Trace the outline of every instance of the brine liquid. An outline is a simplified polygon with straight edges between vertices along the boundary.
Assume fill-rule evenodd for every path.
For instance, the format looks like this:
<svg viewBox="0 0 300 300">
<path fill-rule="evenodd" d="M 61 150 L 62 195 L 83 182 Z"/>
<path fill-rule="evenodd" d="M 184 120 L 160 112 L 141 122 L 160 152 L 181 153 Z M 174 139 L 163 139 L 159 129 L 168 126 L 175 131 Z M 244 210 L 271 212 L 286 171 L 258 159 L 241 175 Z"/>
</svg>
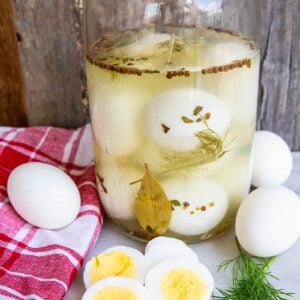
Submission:
<svg viewBox="0 0 300 300">
<path fill-rule="evenodd" d="M 93 130 L 98 190 L 107 215 L 124 231 L 137 238 L 148 239 L 159 234 L 178 237 L 188 242 L 199 241 L 222 233 L 233 224 L 238 206 L 250 189 L 250 159 L 252 139 L 255 127 L 259 69 L 259 52 L 251 41 L 234 33 L 212 29 L 167 28 L 167 33 L 154 33 L 149 30 L 137 30 L 120 33 L 110 34 L 100 39 L 91 47 L 87 59 L 87 72 L 92 126 Z M 166 195 L 172 209 L 170 221 L 169 215 L 159 203 L 149 206 L 149 215 L 142 216 L 136 205 L 141 187 L 141 180 L 146 174 L 145 166 Z M 147 191 L 151 203 L 152 192 Z M 167 220 L 171 225 L 160 224 Z M 151 225 L 145 226 L 148 219 Z M 152 220 L 156 217 L 164 220 Z"/>
</svg>

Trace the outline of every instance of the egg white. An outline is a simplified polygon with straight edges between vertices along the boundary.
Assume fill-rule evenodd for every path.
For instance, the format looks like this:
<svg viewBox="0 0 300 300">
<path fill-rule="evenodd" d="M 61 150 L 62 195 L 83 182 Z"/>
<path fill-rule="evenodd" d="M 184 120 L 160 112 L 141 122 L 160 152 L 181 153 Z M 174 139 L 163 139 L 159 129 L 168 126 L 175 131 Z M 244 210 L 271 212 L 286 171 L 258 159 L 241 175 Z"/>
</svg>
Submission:
<svg viewBox="0 0 300 300">
<path fill-rule="evenodd" d="M 131 220 L 135 218 L 134 203 L 137 193 L 140 187 L 138 184 L 129 184 L 132 182 L 141 179 L 145 175 L 143 171 L 126 165 L 122 163 L 117 163 L 113 158 L 110 161 L 106 161 L 97 168 L 97 172 L 102 178 L 103 182 L 101 184 L 99 177 L 97 177 L 97 185 L 102 203 L 107 213 L 110 217 L 122 220 Z"/>
<path fill-rule="evenodd" d="M 81 202 L 79 190 L 71 177 L 58 168 L 49 164 L 37 162 L 30 162 L 19 166 L 12 171 L 8 179 L 7 190 L 10 202 L 18 214 L 28 222 L 35 226 L 50 230 L 59 229 L 68 225 L 73 222 L 79 212 Z"/>
<path fill-rule="evenodd" d="M 225 216 L 228 209 L 228 195 L 221 185 L 210 179 L 203 178 L 191 175 L 187 177 L 183 176 L 179 176 L 167 179 L 161 182 L 163 188 L 170 200 L 176 200 L 180 202 L 182 206 L 172 206 L 174 208 L 169 228 L 172 231 L 176 233 L 189 236 L 203 234 L 211 230 L 219 224 Z M 184 209 L 182 204 L 186 202 L 190 205 Z M 205 211 L 196 209 L 205 206 Z M 209 205 L 213 202 L 213 206 Z"/>
<path fill-rule="evenodd" d="M 143 36 L 137 41 L 126 46 L 117 48 L 113 50 L 114 55 L 119 56 L 140 56 L 138 55 L 146 56 L 153 55 L 160 43 L 168 41 L 172 38 L 171 37 L 170 35 L 166 33 L 150 33 L 152 32 L 148 33 Z"/>
<path fill-rule="evenodd" d="M 160 289 L 162 280 L 165 275 L 169 272 L 175 269 L 182 268 L 190 269 L 193 272 L 199 275 L 200 278 L 205 281 L 208 286 L 208 290 L 206 294 L 203 298 L 198 300 L 208 300 L 212 293 L 214 285 L 214 281 L 212 276 L 210 272 L 203 264 L 199 262 L 195 262 L 195 261 L 183 256 L 176 256 L 166 259 L 153 267 L 148 272 L 145 279 L 145 285 L 147 289 L 151 292 L 153 299 L 158 300 L 172 300 L 164 298 Z"/>
<path fill-rule="evenodd" d="M 147 263 L 148 269 L 167 258 L 169 258 L 175 256 L 184 256 L 189 258 L 197 263 L 198 261 L 198 257 L 196 253 L 190 248 L 185 244 L 177 243 L 168 243 L 160 242 L 150 246 L 145 252 L 145 256 Z"/>
<path fill-rule="evenodd" d="M 254 136 L 253 147 L 253 165 L 252 184 L 257 187 L 266 186 L 274 186 L 279 185 L 283 183 L 287 180 L 291 173 L 293 166 L 293 159 L 291 151 L 289 147 L 285 141 L 279 136 L 274 133 L 267 131 L 257 131 Z"/>
<path fill-rule="evenodd" d="M 300 199 L 294 192 L 283 186 L 278 186 L 274 187 L 262 187 L 257 189 L 247 196 L 242 203 L 238 211 L 236 221 L 235 228 L 237 237 L 240 243 L 245 250 L 254 256 L 267 257 L 276 256 L 285 251 L 293 245 L 300 236 Z"/>
<path fill-rule="evenodd" d="M 139 299 L 144 300 L 149 300 L 151 299 L 149 293 L 145 287 L 139 282 L 135 280 L 122 277 L 109 277 L 107 278 L 102 280 L 96 283 L 90 287 L 89 288 L 84 294 L 82 300 L 94 300 L 95 295 L 105 288 L 108 287 L 117 287 L 126 288 L 133 292 Z M 111 299 L 114 300 L 119 300 L 117 299 Z"/>
<path fill-rule="evenodd" d="M 248 43 L 234 42 L 221 42 L 211 46 L 203 49 L 203 57 L 204 59 L 203 64 L 204 68 L 208 68 L 214 66 L 220 66 L 232 63 L 233 61 L 240 60 L 252 57 L 256 50 L 253 50 L 250 48 Z"/>
<path fill-rule="evenodd" d="M 100 91 L 99 95 L 95 95 L 99 100 L 94 103 L 91 107 L 91 115 L 93 134 L 102 151 L 117 157 L 122 157 L 130 154 L 138 148 L 141 142 L 140 123 L 140 116 L 144 97 L 137 89 L 133 90 L 129 90 L 122 87 L 118 93 L 114 88 L 110 93 L 104 93 Z"/>
<path fill-rule="evenodd" d="M 156 245 L 165 244 L 171 244 L 175 247 L 176 246 L 187 246 L 183 241 L 175 238 L 167 237 L 163 236 L 159 236 L 159 237 L 154 238 L 148 242 L 145 248 L 145 254 L 152 246 Z"/>
<path fill-rule="evenodd" d="M 249 193 L 251 185 L 251 164 L 249 154 L 247 153 L 241 155 L 235 153 L 234 159 L 230 160 L 224 167 L 220 172 L 216 172 L 213 176 L 214 180 L 221 185 L 226 191 L 230 200 L 230 205 L 231 209 L 237 209 L 242 201 Z"/>
<path fill-rule="evenodd" d="M 225 103 L 214 95 L 203 90 L 188 88 L 169 89 L 168 90 L 156 96 L 145 105 L 143 113 L 143 123 L 145 133 L 151 141 L 170 150 L 177 151 L 194 151 L 199 144 L 199 139 L 194 135 L 199 132 L 208 129 L 204 122 L 196 122 L 199 116 L 194 116 L 193 113 L 197 106 L 203 107 L 202 114 L 210 113 L 210 117 L 207 121 L 208 126 L 222 137 L 225 134 L 230 124 L 230 113 Z M 183 121 L 181 117 L 187 117 L 195 121 L 188 124 Z M 162 125 L 169 127 L 169 132 L 164 131 Z"/>
<path fill-rule="evenodd" d="M 144 279 L 147 268 L 147 265 L 145 257 L 141 252 L 133 248 L 122 246 L 116 246 L 107 249 L 101 253 L 97 255 L 109 253 L 116 251 L 121 252 L 131 257 L 131 259 L 135 262 L 137 269 L 137 273 L 136 278 L 133 278 L 136 280 L 142 283 L 144 282 Z M 91 270 L 92 262 L 93 261 L 89 260 L 86 265 L 84 270 L 83 277 L 84 284 L 86 288 L 88 288 L 93 285 L 93 284 L 90 279 Z"/>
</svg>

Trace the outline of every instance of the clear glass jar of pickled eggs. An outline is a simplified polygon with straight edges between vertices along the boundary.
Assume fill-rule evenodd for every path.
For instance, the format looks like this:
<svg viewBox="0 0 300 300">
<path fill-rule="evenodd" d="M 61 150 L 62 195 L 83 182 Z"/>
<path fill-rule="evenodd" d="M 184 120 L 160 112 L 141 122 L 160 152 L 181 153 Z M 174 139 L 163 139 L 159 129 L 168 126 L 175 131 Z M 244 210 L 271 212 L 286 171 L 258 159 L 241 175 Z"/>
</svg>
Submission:
<svg viewBox="0 0 300 300">
<path fill-rule="evenodd" d="M 97 185 L 102 202 L 107 214 L 118 227 L 131 236 L 146 240 L 161 235 L 177 237 L 189 242 L 199 241 L 221 234 L 233 224 L 238 206 L 250 189 L 250 157 L 253 134 L 255 129 L 260 57 L 259 46 L 259 11 L 255 0 L 176 0 L 162 1 L 136 0 L 132 1 L 118 0 L 118 6 L 109 1 L 87 0 L 85 10 L 86 54 L 89 101 L 95 153 Z"/>
</svg>

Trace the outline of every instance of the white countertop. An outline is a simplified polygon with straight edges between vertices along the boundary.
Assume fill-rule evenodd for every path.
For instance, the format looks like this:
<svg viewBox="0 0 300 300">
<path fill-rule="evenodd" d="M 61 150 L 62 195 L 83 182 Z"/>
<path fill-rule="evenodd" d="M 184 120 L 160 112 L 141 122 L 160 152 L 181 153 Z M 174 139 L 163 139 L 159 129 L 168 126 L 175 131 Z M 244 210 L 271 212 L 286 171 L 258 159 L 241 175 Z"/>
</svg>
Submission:
<svg viewBox="0 0 300 300">
<path fill-rule="evenodd" d="M 215 280 L 215 286 L 221 288 L 229 287 L 231 278 L 230 272 L 225 272 L 217 273 L 217 265 L 226 259 L 231 258 L 236 256 L 238 252 L 234 240 L 234 231 L 233 229 L 224 235 L 218 238 L 195 244 L 189 246 L 198 254 L 200 261 L 204 263 L 209 268 L 213 275 Z M 300 299 L 300 239 L 288 252 L 277 257 L 271 268 L 273 274 L 281 280 L 275 281 L 274 285 L 297 294 L 293 299 Z M 106 221 L 99 238 L 90 256 L 91 257 L 109 247 L 117 245 L 121 245 L 133 247 L 142 251 L 144 250 L 145 245 L 142 243 L 129 238 L 120 232 L 108 221 Z M 300 196 L 300 153 L 294 153 L 294 170 L 289 180 L 285 185 L 293 190 Z M 80 300 L 85 290 L 82 279 L 82 269 L 63 300 Z"/>
</svg>

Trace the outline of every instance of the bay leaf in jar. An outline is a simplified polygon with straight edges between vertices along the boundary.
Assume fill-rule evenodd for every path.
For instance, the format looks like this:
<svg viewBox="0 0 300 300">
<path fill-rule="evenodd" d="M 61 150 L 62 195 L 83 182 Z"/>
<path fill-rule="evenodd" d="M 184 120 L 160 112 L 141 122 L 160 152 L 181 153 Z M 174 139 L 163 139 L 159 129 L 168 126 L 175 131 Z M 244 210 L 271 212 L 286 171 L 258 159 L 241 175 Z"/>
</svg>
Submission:
<svg viewBox="0 0 300 300">
<path fill-rule="evenodd" d="M 135 213 L 138 220 L 141 226 L 149 235 L 154 236 L 160 235 L 164 234 L 167 230 L 169 226 L 171 220 L 172 214 L 172 210 L 171 205 L 168 199 L 166 194 L 162 188 L 159 183 L 150 173 L 148 169 L 147 165 L 145 165 L 146 171 L 141 183 L 141 186 L 136 198 L 135 203 Z"/>
</svg>

